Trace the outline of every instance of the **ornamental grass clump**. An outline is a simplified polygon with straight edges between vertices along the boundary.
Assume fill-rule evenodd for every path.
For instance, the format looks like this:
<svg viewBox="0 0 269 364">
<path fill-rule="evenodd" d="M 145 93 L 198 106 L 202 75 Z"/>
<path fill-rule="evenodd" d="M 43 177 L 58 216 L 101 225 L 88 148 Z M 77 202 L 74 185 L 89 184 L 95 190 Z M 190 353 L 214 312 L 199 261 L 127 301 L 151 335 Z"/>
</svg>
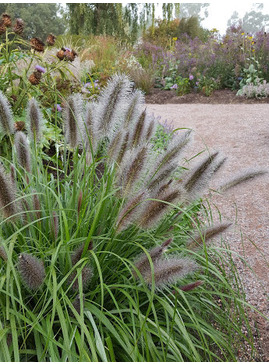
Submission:
<svg viewBox="0 0 269 364">
<path fill-rule="evenodd" d="M 181 132 L 165 150 L 156 150 L 152 136 L 159 119 L 149 115 L 143 104 L 143 94 L 132 90 L 132 84 L 125 75 L 117 75 L 111 79 L 108 86 L 95 103 L 85 103 L 77 94 L 65 99 L 63 146 L 57 149 L 54 155 L 42 160 L 41 145 L 33 141 L 32 136 L 42 135 L 44 122 L 35 124 L 39 106 L 33 101 L 34 112 L 27 114 L 27 130 L 15 132 L 15 143 L 11 135 L 12 161 L 1 157 L 0 174 L 0 272 L 1 276 L 0 293 L 0 361 L 74 361 L 236 361 L 238 347 L 247 341 L 253 347 L 253 335 L 249 323 L 241 283 L 228 248 L 217 249 L 207 242 L 227 230 L 229 223 L 211 224 L 207 229 L 204 222 L 207 212 L 203 209 L 198 191 L 206 190 L 212 176 L 219 170 L 222 158 L 213 153 L 194 168 L 184 162 L 183 151 L 192 134 Z M 222 308 L 216 302 L 216 297 L 222 301 Z M 10 346 L 6 345 L 11 334 L 12 340 Z"/>
</svg>

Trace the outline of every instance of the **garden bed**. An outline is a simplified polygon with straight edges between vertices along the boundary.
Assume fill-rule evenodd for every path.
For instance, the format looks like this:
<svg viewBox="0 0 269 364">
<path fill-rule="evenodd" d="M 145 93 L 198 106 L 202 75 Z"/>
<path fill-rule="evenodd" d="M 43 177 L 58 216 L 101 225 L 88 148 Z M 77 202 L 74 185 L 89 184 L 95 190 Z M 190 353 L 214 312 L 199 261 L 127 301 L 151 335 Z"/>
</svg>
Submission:
<svg viewBox="0 0 269 364">
<path fill-rule="evenodd" d="M 146 94 L 146 103 L 149 104 L 199 104 L 238 104 L 269 103 L 269 97 L 260 99 L 250 99 L 243 97 L 236 96 L 236 92 L 228 89 L 219 90 L 215 90 L 210 96 L 206 96 L 201 93 L 197 93 L 193 92 L 182 96 L 177 96 L 174 91 L 166 90 L 162 90 L 158 88 L 153 88 L 148 96 Z"/>
</svg>

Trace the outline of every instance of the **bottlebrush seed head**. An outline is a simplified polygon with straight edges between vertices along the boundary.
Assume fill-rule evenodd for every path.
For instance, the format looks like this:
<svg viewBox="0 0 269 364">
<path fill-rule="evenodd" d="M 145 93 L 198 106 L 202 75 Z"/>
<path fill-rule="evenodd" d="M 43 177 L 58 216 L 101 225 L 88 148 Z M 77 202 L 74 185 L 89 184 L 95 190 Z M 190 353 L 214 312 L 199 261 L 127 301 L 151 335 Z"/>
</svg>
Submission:
<svg viewBox="0 0 269 364">
<path fill-rule="evenodd" d="M 208 157 L 188 172 L 187 173 L 187 177 L 185 183 L 184 181 L 184 186 L 186 190 L 189 194 L 193 194 L 196 195 L 208 182 L 215 168 L 215 164 L 214 162 L 219 152 L 215 152 L 215 153 Z"/>
<path fill-rule="evenodd" d="M 2 246 L 0 246 L 0 258 L 1 258 L 5 261 L 7 261 L 8 257 L 4 247 Z"/>
<path fill-rule="evenodd" d="M 138 259 L 135 264 L 136 267 L 140 272 L 142 276 L 146 275 L 150 271 L 151 271 L 150 261 L 147 255 L 144 253 Z M 173 239 L 169 239 L 166 241 L 160 246 L 155 247 L 149 251 L 149 254 L 151 258 L 153 264 L 155 264 L 161 257 L 162 253 L 166 250 L 167 246 L 171 244 L 172 240 Z M 133 273 L 136 278 L 138 276 L 137 275 L 135 271 Z"/>
<path fill-rule="evenodd" d="M 186 292 L 194 289 L 197 287 L 201 286 L 204 282 L 200 280 L 197 281 L 183 286 L 178 287 L 180 288 L 179 289 Z"/>
<path fill-rule="evenodd" d="M 0 132 L 4 134 L 14 134 L 15 130 L 14 125 L 14 121 L 12 111 L 9 103 L 5 95 L 0 91 Z"/>
<path fill-rule="evenodd" d="M 170 145 L 164 154 L 159 159 L 154 169 L 161 173 L 162 168 L 166 168 L 167 164 L 169 163 L 173 163 L 179 156 L 182 152 L 186 146 L 191 140 L 191 130 L 188 130 L 184 135 L 176 137 L 173 139 Z"/>
<path fill-rule="evenodd" d="M 124 134 L 122 138 L 122 142 L 120 146 L 119 151 L 116 158 L 116 162 L 119 166 L 121 164 L 126 152 L 127 152 L 128 148 L 129 135 L 129 131 L 127 130 L 125 134 Z"/>
<path fill-rule="evenodd" d="M 79 274 L 83 275 L 82 276 L 82 283 L 83 291 L 85 291 L 89 285 L 92 277 L 93 275 L 92 269 L 88 266 L 85 266 Z M 69 281 L 72 286 L 71 287 L 72 291 L 76 292 L 77 291 L 79 290 L 79 283 L 78 276 L 76 279 L 75 278 L 76 277 L 78 273 L 75 271 L 70 275 L 69 280 Z M 75 279 L 73 285 L 72 283 L 73 281 Z"/>
<path fill-rule="evenodd" d="M 39 288 L 43 283 L 45 278 L 45 270 L 43 262 L 30 254 L 24 253 L 22 253 L 19 257 L 18 267 L 21 277 L 24 282 L 30 289 L 35 290 Z"/>
<path fill-rule="evenodd" d="M 122 176 L 120 177 L 122 189 L 124 195 L 128 194 L 132 188 L 134 183 L 139 179 L 144 171 L 144 168 L 147 156 L 148 151 L 147 147 L 143 147 L 139 149 L 138 149 L 134 155 L 135 156 L 132 156 L 131 151 L 127 154 L 126 152 L 125 163 L 125 167 L 123 171 Z"/>
<path fill-rule="evenodd" d="M 67 141 L 70 145 L 73 148 L 77 147 L 80 143 L 84 134 L 83 124 L 82 119 L 82 99 L 80 94 L 74 94 L 67 99 L 67 104 L 65 105 L 63 114 L 65 126 L 65 137 Z"/>
<path fill-rule="evenodd" d="M 224 192 L 229 189 L 237 185 L 254 178 L 265 174 L 269 172 L 263 169 L 247 169 L 247 170 L 235 176 L 231 180 L 227 181 L 220 187 L 219 188 L 220 192 Z"/>
<path fill-rule="evenodd" d="M 131 148 L 134 148 L 138 146 L 141 141 L 145 125 L 146 111 L 147 110 L 144 110 L 137 121 L 133 129 L 133 131 L 130 140 Z"/>
<path fill-rule="evenodd" d="M 230 223 L 221 223 L 207 228 L 200 232 L 197 232 L 196 235 L 192 236 L 189 240 L 186 245 L 188 249 L 192 250 L 198 247 L 202 244 L 203 244 L 203 241 L 206 241 L 220 234 L 229 228 L 232 224 Z"/>
<path fill-rule="evenodd" d="M 78 216 L 79 216 L 81 208 L 82 201 L 83 197 L 83 194 L 81 190 L 80 190 L 78 198 L 78 204 L 77 208 L 78 212 Z"/>
<path fill-rule="evenodd" d="M 96 113 L 98 116 L 97 120 L 98 124 L 98 129 L 103 131 L 106 135 L 110 135 L 111 131 L 113 131 L 114 127 L 119 121 L 125 113 L 128 106 L 128 96 L 131 92 L 131 83 L 128 77 L 124 75 L 119 74 L 115 74 L 108 82 L 107 87 L 101 91 L 97 108 Z"/>
<path fill-rule="evenodd" d="M 73 252 L 71 257 L 72 265 L 73 266 L 81 259 L 85 244 L 80 245 L 74 252 Z M 88 246 L 88 250 L 92 250 L 93 248 L 93 242 L 91 241 Z"/>
<path fill-rule="evenodd" d="M 26 171 L 30 173 L 31 171 L 31 158 L 29 145 L 28 140 L 26 136 L 23 132 L 19 131 L 15 133 L 15 145 L 17 157 L 19 163 Z"/>
<path fill-rule="evenodd" d="M 15 188 L 10 176 L 6 174 L 4 169 L 2 165 L 0 163 L 0 210 L 4 217 L 11 217 L 16 214 L 18 207 L 15 203 Z"/>
<path fill-rule="evenodd" d="M 145 206 L 144 210 L 141 214 L 137 222 L 140 226 L 147 229 L 153 227 L 172 207 L 167 203 L 175 203 L 183 200 L 184 194 L 181 189 L 175 189 L 169 188 L 160 194 L 156 193 L 155 198 L 156 200 L 149 201 Z"/>
<path fill-rule="evenodd" d="M 197 269 L 197 266 L 195 262 L 189 259 L 185 258 L 173 258 L 167 259 L 163 258 L 163 259 L 158 260 L 154 266 L 154 278 L 156 287 L 160 288 L 168 284 L 173 284 L 178 280 L 183 278 Z M 151 286 L 152 280 L 152 275 L 151 271 L 147 271 L 143 276 L 146 282 Z"/>
<path fill-rule="evenodd" d="M 81 312 L 81 299 L 79 294 L 78 294 L 75 299 L 72 303 L 75 309 L 78 313 L 79 315 Z M 82 306 L 84 306 L 85 298 L 84 294 L 83 294 L 82 299 L 83 303 Z"/>
<path fill-rule="evenodd" d="M 39 108 L 37 101 L 33 98 L 29 101 L 27 109 L 27 119 L 28 121 L 27 126 L 27 130 L 31 140 L 35 141 L 33 140 L 39 141 L 41 137 L 42 131 L 42 123 L 43 125 L 42 118 L 42 114 Z"/>
<path fill-rule="evenodd" d="M 52 212 L 51 225 L 51 229 L 55 240 L 57 240 L 59 231 L 59 220 L 57 215 L 55 211 Z"/>
<path fill-rule="evenodd" d="M 143 200 L 146 200 L 146 192 L 141 192 L 143 193 L 140 193 L 129 201 L 124 207 L 122 211 L 120 213 L 116 224 L 117 226 L 117 232 L 120 232 L 125 229 L 131 224 L 135 222 L 137 216 L 143 207 Z"/>
<path fill-rule="evenodd" d="M 131 95 L 130 100 L 126 113 L 124 120 L 124 127 L 128 127 L 129 125 L 133 125 L 138 118 L 139 120 L 140 113 L 140 109 L 143 104 L 145 99 L 143 93 L 139 90 L 135 90 L 133 94 Z"/>
</svg>

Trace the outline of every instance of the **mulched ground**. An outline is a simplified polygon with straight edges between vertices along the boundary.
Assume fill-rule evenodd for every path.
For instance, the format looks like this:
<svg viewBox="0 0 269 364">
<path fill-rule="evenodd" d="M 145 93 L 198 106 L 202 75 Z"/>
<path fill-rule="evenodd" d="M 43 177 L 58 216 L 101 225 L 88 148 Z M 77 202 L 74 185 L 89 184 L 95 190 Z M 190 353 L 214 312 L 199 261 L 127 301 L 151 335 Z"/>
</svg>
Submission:
<svg viewBox="0 0 269 364">
<path fill-rule="evenodd" d="M 153 88 L 150 94 L 145 97 L 147 105 L 148 104 L 197 104 L 238 104 L 269 103 L 269 97 L 260 99 L 248 99 L 244 97 L 240 97 L 236 96 L 236 91 L 232 91 L 228 89 L 220 90 L 216 90 L 208 97 L 201 93 L 197 93 L 193 92 L 182 96 L 177 96 L 174 90 L 162 90 L 157 88 Z"/>
</svg>

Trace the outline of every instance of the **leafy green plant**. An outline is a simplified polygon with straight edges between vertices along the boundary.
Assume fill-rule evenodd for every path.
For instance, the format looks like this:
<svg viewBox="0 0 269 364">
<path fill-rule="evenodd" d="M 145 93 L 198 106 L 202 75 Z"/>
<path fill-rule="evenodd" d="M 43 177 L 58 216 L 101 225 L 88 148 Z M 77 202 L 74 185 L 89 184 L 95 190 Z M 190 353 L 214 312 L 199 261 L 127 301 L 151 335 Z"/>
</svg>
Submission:
<svg viewBox="0 0 269 364">
<path fill-rule="evenodd" d="M 181 96 L 190 92 L 191 87 L 190 85 L 189 78 L 186 78 L 179 76 L 176 79 L 176 83 L 177 87 L 176 89 L 177 95 Z"/>
<path fill-rule="evenodd" d="M 132 92 L 132 84 L 126 76 L 115 75 L 96 101 L 84 105 L 80 94 L 75 94 L 67 98 L 64 109 L 64 128 L 65 142 L 63 152 L 56 151 L 49 166 L 45 165 L 40 157 L 42 129 L 36 102 L 30 103 L 25 132 L 17 131 L 13 140 L 12 117 L 6 98 L 2 94 L 1 125 L 11 144 L 13 161 L 2 158 L 0 169 L 1 242 L 0 249 L 0 324 L 0 360 L 6 361 L 171 361 L 236 360 L 236 348 L 244 339 L 252 345 L 252 334 L 245 311 L 243 294 L 239 279 L 232 280 L 224 268 L 226 262 L 231 266 L 229 251 L 208 248 L 205 242 L 228 228 L 230 224 L 222 223 L 206 227 L 196 220 L 197 200 L 207 188 L 209 180 L 225 161 L 218 153 L 213 153 L 193 167 L 183 168 L 180 180 L 173 177 L 183 150 L 190 140 L 190 132 L 181 131 L 161 153 L 154 153 L 151 142 L 156 126 L 156 119 L 145 112 L 143 94 L 137 90 Z M 216 302 L 216 298 L 221 299 L 222 308 Z M 246 327 L 247 335 L 242 332 L 242 325 Z"/>
<path fill-rule="evenodd" d="M 214 90 L 218 89 L 219 87 L 219 81 L 211 77 L 208 77 L 201 75 L 197 82 L 198 90 L 205 94 L 206 96 L 210 96 Z"/>
</svg>

